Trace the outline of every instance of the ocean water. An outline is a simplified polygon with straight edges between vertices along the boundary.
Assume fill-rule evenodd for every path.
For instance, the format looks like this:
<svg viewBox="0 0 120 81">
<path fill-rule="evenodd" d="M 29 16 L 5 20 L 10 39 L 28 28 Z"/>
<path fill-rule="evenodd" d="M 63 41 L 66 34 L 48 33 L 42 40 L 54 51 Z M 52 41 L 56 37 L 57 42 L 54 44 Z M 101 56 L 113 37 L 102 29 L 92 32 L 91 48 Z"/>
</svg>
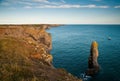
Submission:
<svg viewBox="0 0 120 81">
<path fill-rule="evenodd" d="M 92 41 L 97 41 L 99 45 L 99 56 L 98 61 L 101 67 L 100 72 L 96 75 L 88 80 L 93 81 L 120 81 L 120 25 L 65 25 L 63 26 L 56 27 L 49 29 L 51 30 L 47 30 L 52 36 L 52 42 L 53 48 L 51 52 L 54 58 L 53 63 L 56 68 L 64 68 L 69 72 L 74 75 L 82 78 L 81 75 L 82 74 L 87 70 L 88 66 L 88 59 L 90 52 L 90 48 Z M 111 40 L 108 40 L 109 37 L 111 37 Z"/>
</svg>

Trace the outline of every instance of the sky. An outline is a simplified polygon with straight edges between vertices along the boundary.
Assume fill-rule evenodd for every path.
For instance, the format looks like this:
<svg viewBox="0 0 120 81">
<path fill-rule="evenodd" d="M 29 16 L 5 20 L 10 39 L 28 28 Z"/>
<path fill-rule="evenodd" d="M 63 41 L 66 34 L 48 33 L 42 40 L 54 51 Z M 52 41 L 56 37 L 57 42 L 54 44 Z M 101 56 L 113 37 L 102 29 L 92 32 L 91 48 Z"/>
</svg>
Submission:
<svg viewBox="0 0 120 81">
<path fill-rule="evenodd" d="M 0 0 L 0 24 L 120 24 L 120 0 Z"/>
</svg>

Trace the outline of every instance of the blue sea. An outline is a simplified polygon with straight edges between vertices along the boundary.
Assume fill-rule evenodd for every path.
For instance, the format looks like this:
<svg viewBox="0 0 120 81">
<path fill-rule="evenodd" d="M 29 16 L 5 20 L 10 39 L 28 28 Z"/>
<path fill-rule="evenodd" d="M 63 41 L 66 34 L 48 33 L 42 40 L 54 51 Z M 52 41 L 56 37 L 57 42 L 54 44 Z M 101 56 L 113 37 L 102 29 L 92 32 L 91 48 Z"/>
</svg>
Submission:
<svg viewBox="0 0 120 81">
<path fill-rule="evenodd" d="M 51 30 L 47 30 L 50 34 L 51 32 L 53 49 L 51 51 L 52 56 L 53 54 L 54 60 L 53 58 L 53 63 L 56 68 L 63 68 L 75 76 L 83 78 L 82 77 L 81 75 L 87 70 L 88 66 L 88 58 L 90 54 L 90 48 L 92 41 L 97 41 L 99 45 L 99 56 L 98 61 L 101 68 L 99 73 L 93 77 L 88 80 L 93 81 L 120 81 L 120 25 L 66 25 L 62 26 L 56 27 L 49 29 Z M 111 40 L 107 40 L 110 36 Z"/>
</svg>

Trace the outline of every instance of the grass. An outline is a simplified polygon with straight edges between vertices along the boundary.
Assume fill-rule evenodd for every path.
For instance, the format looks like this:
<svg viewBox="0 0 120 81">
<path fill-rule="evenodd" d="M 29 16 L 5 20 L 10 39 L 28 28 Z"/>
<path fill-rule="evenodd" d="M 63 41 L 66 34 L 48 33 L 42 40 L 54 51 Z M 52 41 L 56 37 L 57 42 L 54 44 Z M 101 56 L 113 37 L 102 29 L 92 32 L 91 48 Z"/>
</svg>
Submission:
<svg viewBox="0 0 120 81">
<path fill-rule="evenodd" d="M 4 38 L 6 39 L 1 39 L 0 42 L 0 81 L 24 81 L 25 78 L 25 81 L 36 81 L 36 79 L 34 79 L 34 76 L 30 67 L 32 66 L 32 64 L 31 60 L 28 59 L 30 53 L 30 49 L 29 49 L 23 45 L 25 43 L 21 44 L 23 43 L 18 40 L 11 38 Z"/>
<path fill-rule="evenodd" d="M 34 48 L 31 47 L 31 44 L 26 44 L 24 41 L 24 40 L 16 38 L 8 37 L 3 37 L 5 38 L 0 38 L 0 81 L 82 81 L 75 78 L 71 75 L 70 75 L 63 69 L 56 69 L 50 66 L 45 63 L 43 62 L 45 61 L 30 58 L 29 56 L 34 53 Z M 42 47 L 40 48 L 39 49 L 39 50 L 43 48 Z M 40 53 L 42 53 L 41 50 Z M 70 80 L 67 80 L 68 79 Z"/>
</svg>

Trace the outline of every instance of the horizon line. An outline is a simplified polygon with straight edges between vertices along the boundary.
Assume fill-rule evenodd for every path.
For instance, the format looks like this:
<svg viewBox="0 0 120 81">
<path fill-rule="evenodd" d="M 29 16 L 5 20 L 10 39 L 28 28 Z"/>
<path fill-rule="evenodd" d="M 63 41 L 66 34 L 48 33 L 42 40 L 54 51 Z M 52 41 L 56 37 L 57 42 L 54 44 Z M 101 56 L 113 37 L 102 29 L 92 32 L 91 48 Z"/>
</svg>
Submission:
<svg viewBox="0 0 120 81">
<path fill-rule="evenodd" d="M 5 23 L 5 24 L 0 23 L 0 25 L 47 25 L 52 24 L 65 25 L 120 25 L 120 24 L 117 23 L 113 24 L 108 23 L 110 24 L 106 23 L 107 24 L 100 23 L 102 24 L 94 23 L 85 24 L 77 23 L 68 24 L 66 23 L 67 24 L 57 23 L 11 23 L 13 24 L 9 23 Z"/>
</svg>

